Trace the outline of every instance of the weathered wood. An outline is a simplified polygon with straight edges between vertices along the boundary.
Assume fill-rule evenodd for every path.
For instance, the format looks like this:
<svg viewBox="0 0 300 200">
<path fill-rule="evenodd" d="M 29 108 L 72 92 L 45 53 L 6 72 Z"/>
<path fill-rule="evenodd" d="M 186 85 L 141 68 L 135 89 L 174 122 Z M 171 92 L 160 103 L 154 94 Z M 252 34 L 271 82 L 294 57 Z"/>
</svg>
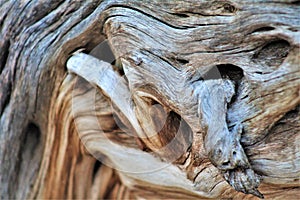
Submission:
<svg viewBox="0 0 300 200">
<path fill-rule="evenodd" d="M 254 190 L 259 184 L 256 173 L 263 178 L 258 190 L 267 198 L 295 198 L 299 193 L 300 162 L 299 149 L 300 55 L 300 7 L 298 1 L 158 1 L 94 1 L 1 1 L 0 6 L 0 158 L 0 198 L 159 198 L 255 198 L 233 190 L 224 178 L 237 190 L 260 195 Z M 67 74 L 67 59 L 79 49 L 89 52 L 107 38 L 115 56 L 121 60 L 126 78 L 124 79 L 108 65 L 108 76 L 101 76 L 94 80 L 101 90 L 92 88 L 89 83 Z M 233 159 L 232 145 L 237 148 L 238 160 Z M 107 85 L 113 77 L 122 85 Z M 146 173 L 132 173 L 133 169 L 137 171 Z M 94 157 L 98 158 L 103 164 L 98 163 Z M 203 83 L 210 85 L 204 88 Z M 223 152 L 217 151 L 219 146 Z M 150 173 L 154 169 L 162 169 Z"/>
</svg>

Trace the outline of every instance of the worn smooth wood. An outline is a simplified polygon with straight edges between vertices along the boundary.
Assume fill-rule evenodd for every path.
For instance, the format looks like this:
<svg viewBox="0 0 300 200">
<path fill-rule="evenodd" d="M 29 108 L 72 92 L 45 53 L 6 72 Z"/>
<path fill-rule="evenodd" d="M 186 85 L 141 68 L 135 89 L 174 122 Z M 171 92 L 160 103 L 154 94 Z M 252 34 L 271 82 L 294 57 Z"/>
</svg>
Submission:
<svg viewBox="0 0 300 200">
<path fill-rule="evenodd" d="M 294 198 L 299 196 L 300 159 L 299 152 L 300 55 L 300 7 L 298 1 L 141 1 L 110 0 L 106 1 L 0 1 L 0 189 L 1 199 L 16 198 L 151 198 L 219 198 L 250 199 L 255 197 L 241 192 L 250 193 L 261 197 L 256 188 L 268 199 L 279 198 Z M 68 74 L 67 63 L 69 58 L 80 61 L 78 54 L 72 54 L 79 49 L 88 53 L 106 38 L 115 56 L 122 64 L 116 72 L 115 67 L 108 64 L 103 75 L 97 73 L 100 69 L 96 61 L 85 60 L 84 72 L 72 70 L 89 81 L 85 81 L 72 74 Z M 89 83 L 93 83 L 99 88 L 93 88 Z"/>
</svg>

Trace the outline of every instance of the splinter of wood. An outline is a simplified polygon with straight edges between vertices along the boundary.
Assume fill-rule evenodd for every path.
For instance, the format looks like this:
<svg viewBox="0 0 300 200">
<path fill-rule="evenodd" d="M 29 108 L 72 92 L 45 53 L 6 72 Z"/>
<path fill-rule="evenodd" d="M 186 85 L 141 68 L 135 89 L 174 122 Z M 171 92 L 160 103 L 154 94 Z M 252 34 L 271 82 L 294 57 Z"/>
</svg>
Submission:
<svg viewBox="0 0 300 200">
<path fill-rule="evenodd" d="M 82 53 L 76 53 L 68 60 L 67 65 L 69 72 L 74 73 L 82 77 L 92 84 L 92 85 L 100 87 L 104 94 L 109 97 L 118 108 L 125 116 L 131 124 L 135 130 L 139 137 L 144 137 L 143 132 L 140 127 L 132 106 L 132 101 L 130 92 L 128 88 L 125 83 L 125 80 L 113 70 L 112 66 L 108 63 L 100 60 L 92 56 Z"/>
</svg>

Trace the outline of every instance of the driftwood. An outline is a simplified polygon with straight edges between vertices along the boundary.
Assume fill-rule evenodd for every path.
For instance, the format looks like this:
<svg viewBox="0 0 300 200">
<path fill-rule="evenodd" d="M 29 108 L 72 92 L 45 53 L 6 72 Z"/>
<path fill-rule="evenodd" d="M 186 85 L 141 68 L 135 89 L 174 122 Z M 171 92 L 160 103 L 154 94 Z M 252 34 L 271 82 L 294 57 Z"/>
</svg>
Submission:
<svg viewBox="0 0 300 200">
<path fill-rule="evenodd" d="M 1 28 L 0 53 L 0 189 L 1 199 L 14 198 L 131 198 L 237 198 L 294 198 L 298 198 L 300 191 L 299 119 L 300 89 L 300 17 L 299 1 L 137 1 L 110 1 L 40 1 L 32 2 L 5 1 L 0 3 L 0 24 Z M 104 52 L 95 53 L 93 49 L 107 41 L 116 59 L 114 63 L 101 57 Z"/>
</svg>

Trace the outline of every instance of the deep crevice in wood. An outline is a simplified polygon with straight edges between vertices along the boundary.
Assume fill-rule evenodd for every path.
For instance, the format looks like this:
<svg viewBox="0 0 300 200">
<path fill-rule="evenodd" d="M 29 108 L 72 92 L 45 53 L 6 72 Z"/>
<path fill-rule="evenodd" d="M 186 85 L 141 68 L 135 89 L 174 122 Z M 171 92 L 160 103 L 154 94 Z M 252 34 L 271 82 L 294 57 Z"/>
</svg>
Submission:
<svg viewBox="0 0 300 200">
<path fill-rule="evenodd" d="M 270 26 L 263 26 L 265 27 L 261 27 L 257 29 L 256 29 L 252 32 L 250 34 L 262 32 L 265 32 L 275 30 L 275 28 Z"/>
<path fill-rule="evenodd" d="M 238 95 L 239 95 L 238 93 L 241 82 L 244 76 L 244 72 L 240 67 L 230 64 L 224 64 L 222 65 L 217 65 L 217 67 L 223 79 L 228 79 L 233 81 L 234 85 L 235 94 L 232 96 L 231 100 L 228 104 L 227 106 L 229 109 L 231 105 L 235 102 Z"/>
<path fill-rule="evenodd" d="M 270 42 L 269 42 L 262 47 L 253 57 L 253 60 L 258 63 L 263 67 L 268 67 L 273 70 L 277 69 L 282 63 L 286 57 L 287 57 L 290 50 L 290 45 L 287 41 L 283 40 L 275 40 Z M 264 71 L 260 72 L 256 72 L 263 74 L 265 69 L 261 69 Z"/>
<path fill-rule="evenodd" d="M 189 63 L 189 60 L 178 58 L 175 59 L 182 65 L 185 65 Z"/>
<path fill-rule="evenodd" d="M 40 141 L 41 133 L 40 129 L 35 123 L 31 122 L 32 123 L 29 123 L 25 132 L 25 148 L 31 149 L 30 150 L 32 154 L 33 152 L 33 151 L 37 145 L 38 145 Z"/>
<path fill-rule="evenodd" d="M 6 64 L 9 53 L 10 46 L 10 42 L 11 41 L 8 40 L 4 41 L 4 44 L 1 49 L 0 54 L 0 77 L 2 73 L 2 71 L 4 68 L 5 64 Z"/>
<path fill-rule="evenodd" d="M 2 81 L 4 80 L 0 80 L 1 86 L 3 83 L 3 85 L 1 89 L 2 94 L 0 94 L 1 99 L 0 100 L 0 115 L 2 116 L 5 109 L 7 107 L 11 100 L 11 97 L 12 93 L 11 95 L 12 90 L 11 92 L 12 87 L 11 82 L 7 82 L 9 83 Z"/>
<path fill-rule="evenodd" d="M 239 67 L 235 65 L 229 64 L 224 64 L 220 65 L 217 65 L 217 69 L 218 69 L 223 79 L 228 79 L 238 82 L 236 81 L 241 81 L 244 75 L 243 76 L 243 72 L 242 68 Z"/>
<path fill-rule="evenodd" d="M 97 172 L 98 172 L 101 167 L 102 163 L 100 161 L 96 160 L 94 165 L 92 177 L 93 178 L 92 182 L 95 182 L 93 181 L 97 178 L 95 177 Z"/>
<path fill-rule="evenodd" d="M 184 13 L 172 13 L 170 14 L 176 16 L 180 18 L 186 18 L 190 16 Z"/>
</svg>

